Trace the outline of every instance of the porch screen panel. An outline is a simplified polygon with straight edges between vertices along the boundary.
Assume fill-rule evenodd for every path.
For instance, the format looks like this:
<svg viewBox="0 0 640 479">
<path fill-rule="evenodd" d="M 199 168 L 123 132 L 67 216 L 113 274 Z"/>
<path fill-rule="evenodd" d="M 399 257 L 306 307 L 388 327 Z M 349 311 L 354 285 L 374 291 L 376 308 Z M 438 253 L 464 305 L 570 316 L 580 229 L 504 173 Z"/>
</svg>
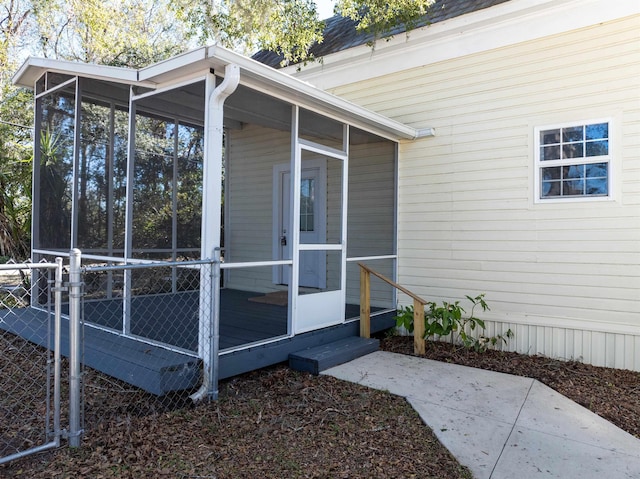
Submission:
<svg viewBox="0 0 640 479">
<path fill-rule="evenodd" d="M 37 165 L 38 194 L 37 234 L 34 242 L 36 248 L 61 250 L 68 250 L 71 246 L 71 229 L 72 209 L 75 120 L 75 83 L 63 90 L 41 97 L 38 101 L 40 120 L 36 148 L 39 161 Z"/>
<path fill-rule="evenodd" d="M 299 137 L 303 139 L 339 150 L 343 150 L 343 143 L 344 131 L 342 123 L 305 109 L 301 108 L 299 111 Z"/>
<path fill-rule="evenodd" d="M 112 200 L 111 205 L 112 221 L 110 222 L 111 230 L 111 245 L 115 254 L 124 254 L 125 238 L 125 229 L 127 170 L 128 140 L 128 132 L 129 112 L 115 108 L 114 117 L 114 131 L 113 146 L 114 150 L 113 161 L 113 175 L 112 179 L 113 187 Z"/>
<path fill-rule="evenodd" d="M 204 81 L 199 81 L 136 100 L 136 120 L 133 188 L 132 221 L 132 253 L 134 258 L 142 258 L 153 253 L 157 258 L 172 259 L 194 259 L 200 257 L 201 235 L 203 163 L 205 86 Z"/>
<path fill-rule="evenodd" d="M 177 245 L 179 257 L 193 259 L 198 259 L 200 254 L 201 240 L 203 161 L 204 133 L 201 127 L 179 123 L 178 128 L 177 177 L 176 187 L 177 201 L 176 217 L 177 221 Z"/>
<path fill-rule="evenodd" d="M 111 108 L 94 102 L 83 101 L 81 111 L 81 130 L 78 193 L 78 232 L 77 245 L 85 252 L 106 253 L 107 248 L 109 199 L 110 142 Z"/>
<path fill-rule="evenodd" d="M 135 140 L 135 153 L 132 240 L 134 258 L 149 251 L 160 250 L 166 252 L 166 259 L 172 259 L 172 242 L 173 220 L 174 141 L 175 127 L 174 122 L 166 119 L 138 114 L 137 118 Z"/>
<path fill-rule="evenodd" d="M 101 102 L 84 98 L 81 111 L 81 133 L 79 157 L 78 194 L 78 232 L 77 245 L 86 253 L 107 255 L 122 254 L 124 246 L 124 239 L 128 116 L 126 112 L 116 108 L 114 104 Z"/>
<path fill-rule="evenodd" d="M 395 227 L 396 177 L 395 147 L 394 143 L 356 129 L 351 127 L 348 185 L 349 198 L 347 215 L 348 233 L 347 257 L 381 256 L 395 254 Z"/>
<path fill-rule="evenodd" d="M 346 300 L 345 319 L 351 319 L 359 317 L 360 313 L 360 269 L 358 262 L 348 261 L 346 269 Z M 372 274 L 370 277 L 370 303 L 371 313 L 374 314 L 384 310 L 395 309 L 396 305 L 394 288 L 387 283 L 381 280 Z M 394 280 L 395 263 L 395 259 L 370 259 L 361 261 L 363 264 L 390 279 Z"/>
<path fill-rule="evenodd" d="M 348 193 L 349 197 L 347 216 L 348 230 L 347 258 L 366 258 L 384 257 L 396 254 L 396 232 L 396 145 L 392 142 L 351 127 L 350 142 L 349 175 Z M 348 261 L 346 278 L 347 318 L 358 316 L 360 292 L 360 270 L 356 261 Z M 371 304 L 372 312 L 395 307 L 395 293 L 392 287 L 372 276 L 371 281 Z M 363 263 L 394 281 L 396 260 L 391 258 L 362 260 Z"/>
</svg>

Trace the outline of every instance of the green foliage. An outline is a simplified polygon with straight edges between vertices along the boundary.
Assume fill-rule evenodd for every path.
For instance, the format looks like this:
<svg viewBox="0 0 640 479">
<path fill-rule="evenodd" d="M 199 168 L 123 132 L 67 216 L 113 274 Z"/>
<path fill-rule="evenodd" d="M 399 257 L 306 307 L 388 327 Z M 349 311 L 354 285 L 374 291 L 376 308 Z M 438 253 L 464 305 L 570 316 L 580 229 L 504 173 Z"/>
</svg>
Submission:
<svg viewBox="0 0 640 479">
<path fill-rule="evenodd" d="M 514 335 L 510 329 L 503 335 L 488 337 L 481 335 L 476 338 L 471 332 L 478 328 L 485 329 L 485 322 L 474 316 L 475 308 L 479 306 L 484 312 L 490 309 L 484 299 L 484 294 L 480 294 L 474 298 L 467 295 L 466 297 L 472 304 L 471 314 L 464 316 L 465 311 L 460 305 L 458 300 L 452 303 L 444 302 L 440 305 L 434 302 L 427 303 L 428 308 L 425 308 L 425 339 L 437 336 L 451 336 L 451 341 L 455 340 L 453 332 L 457 334 L 463 346 L 478 351 L 484 351 L 490 346 L 494 346 L 499 343 L 505 343 Z M 414 310 L 413 306 L 399 308 L 396 318 L 396 326 L 405 328 L 411 334 L 414 330 Z"/>
<path fill-rule="evenodd" d="M 33 0 L 33 16 L 36 26 L 35 37 L 39 39 L 39 54 L 44 56 L 116 66 L 141 67 L 153 62 L 160 61 L 187 49 L 187 32 L 184 24 L 176 19 L 169 0 L 134 0 L 126 2 L 114 0 Z"/>
<path fill-rule="evenodd" d="M 4 84 L 0 88 L 0 254 L 22 260 L 28 256 L 30 244 L 31 214 L 31 176 L 32 154 L 32 130 L 29 126 L 32 122 L 32 93 Z"/>
<path fill-rule="evenodd" d="M 275 51 L 283 55 L 285 63 L 295 63 L 308 59 L 308 49 L 316 42 L 321 42 L 324 25 L 318 18 L 315 2 L 311 0 L 176 0 L 172 4 L 176 17 L 188 25 L 190 36 L 200 44 L 215 43 L 248 54 L 260 49 Z"/>
<path fill-rule="evenodd" d="M 336 9 L 342 16 L 348 17 L 358 22 L 358 30 L 371 33 L 377 38 L 387 35 L 397 26 L 403 25 L 407 31 L 415 28 L 419 19 L 423 17 L 435 0 L 339 0 Z"/>
<path fill-rule="evenodd" d="M 315 0 L 208 0 L 177 0 L 172 4 L 176 17 L 187 25 L 190 36 L 202 44 L 213 42 L 248 54 L 261 49 L 270 50 L 282 54 L 285 64 L 301 63 L 313 59 L 309 51 L 312 45 L 323 42 L 324 22 L 318 18 Z M 376 38 L 387 34 L 399 25 L 412 30 L 434 0 L 337 0 L 335 11 L 358 22 L 358 30 L 373 33 Z"/>
</svg>

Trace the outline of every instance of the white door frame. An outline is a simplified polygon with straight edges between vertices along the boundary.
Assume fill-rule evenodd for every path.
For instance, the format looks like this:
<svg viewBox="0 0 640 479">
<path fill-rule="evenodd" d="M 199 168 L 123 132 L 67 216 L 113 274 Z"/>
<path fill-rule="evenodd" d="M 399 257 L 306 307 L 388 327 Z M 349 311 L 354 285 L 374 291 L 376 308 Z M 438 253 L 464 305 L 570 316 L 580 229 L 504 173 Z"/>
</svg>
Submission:
<svg viewBox="0 0 640 479">
<path fill-rule="evenodd" d="M 290 173 L 290 163 L 273 165 L 273 184 L 272 255 L 273 260 L 291 259 L 292 235 L 291 218 L 283 218 L 283 188 L 290 188 L 291 184 L 283 185 L 283 178 L 286 173 Z M 318 187 L 316 191 L 318 208 L 317 224 L 321 226 L 319 233 L 318 243 L 326 242 L 327 226 L 327 193 L 326 189 L 327 175 L 327 159 L 320 157 L 303 161 L 301 168 L 301 178 L 305 171 L 318 170 Z M 274 284 L 284 284 L 286 279 L 284 270 L 287 266 L 273 267 L 272 278 Z M 287 222 L 289 223 L 286 228 L 288 240 L 288 258 L 283 257 L 280 241 Z M 320 289 L 326 287 L 326 267 L 319 265 L 318 277 Z"/>
</svg>

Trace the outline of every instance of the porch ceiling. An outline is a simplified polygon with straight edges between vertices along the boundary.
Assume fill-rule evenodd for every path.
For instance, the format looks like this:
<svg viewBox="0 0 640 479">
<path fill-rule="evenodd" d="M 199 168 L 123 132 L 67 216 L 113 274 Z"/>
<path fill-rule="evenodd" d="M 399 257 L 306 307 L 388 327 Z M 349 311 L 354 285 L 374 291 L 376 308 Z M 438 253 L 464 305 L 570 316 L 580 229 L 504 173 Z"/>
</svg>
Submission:
<svg viewBox="0 0 640 479">
<path fill-rule="evenodd" d="M 241 85 L 245 86 L 288 104 L 294 104 L 338 121 L 391 140 L 412 139 L 433 134 L 430 128 L 419 130 L 361 107 L 251 59 L 217 46 L 199 48 L 156 64 L 137 70 L 38 58 L 29 58 L 12 78 L 14 83 L 31 89 L 39 77 L 47 71 L 82 76 L 95 79 L 159 89 L 199 77 L 212 70 L 219 76 L 223 76 L 225 67 L 230 64 L 239 65 L 241 72 Z M 243 109 L 242 115 L 247 120 L 256 121 L 256 108 L 247 108 L 231 103 L 228 115 L 229 119 L 235 119 Z M 278 121 L 281 114 L 268 108 L 261 111 L 271 112 L 263 120 Z"/>
</svg>

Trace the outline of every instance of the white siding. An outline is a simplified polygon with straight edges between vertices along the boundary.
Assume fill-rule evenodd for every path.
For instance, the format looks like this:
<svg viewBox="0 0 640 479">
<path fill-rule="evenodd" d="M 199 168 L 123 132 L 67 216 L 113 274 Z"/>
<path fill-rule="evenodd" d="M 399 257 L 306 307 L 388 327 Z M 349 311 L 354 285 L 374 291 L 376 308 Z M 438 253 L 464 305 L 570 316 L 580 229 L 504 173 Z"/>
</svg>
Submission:
<svg viewBox="0 0 640 479">
<path fill-rule="evenodd" d="M 511 327 L 516 334 L 510 347 L 521 352 L 578 359 L 600 365 L 640 370 L 640 41 L 639 16 L 633 17 L 437 63 L 333 89 L 334 93 L 417 128 L 428 126 L 436 128 L 436 137 L 401 144 L 399 168 L 399 277 L 401 284 L 430 299 L 458 299 L 484 292 L 492 311 L 486 316 L 498 329 Z M 589 119 L 610 117 L 613 186 L 611 201 L 533 203 L 534 127 Z"/>
</svg>

